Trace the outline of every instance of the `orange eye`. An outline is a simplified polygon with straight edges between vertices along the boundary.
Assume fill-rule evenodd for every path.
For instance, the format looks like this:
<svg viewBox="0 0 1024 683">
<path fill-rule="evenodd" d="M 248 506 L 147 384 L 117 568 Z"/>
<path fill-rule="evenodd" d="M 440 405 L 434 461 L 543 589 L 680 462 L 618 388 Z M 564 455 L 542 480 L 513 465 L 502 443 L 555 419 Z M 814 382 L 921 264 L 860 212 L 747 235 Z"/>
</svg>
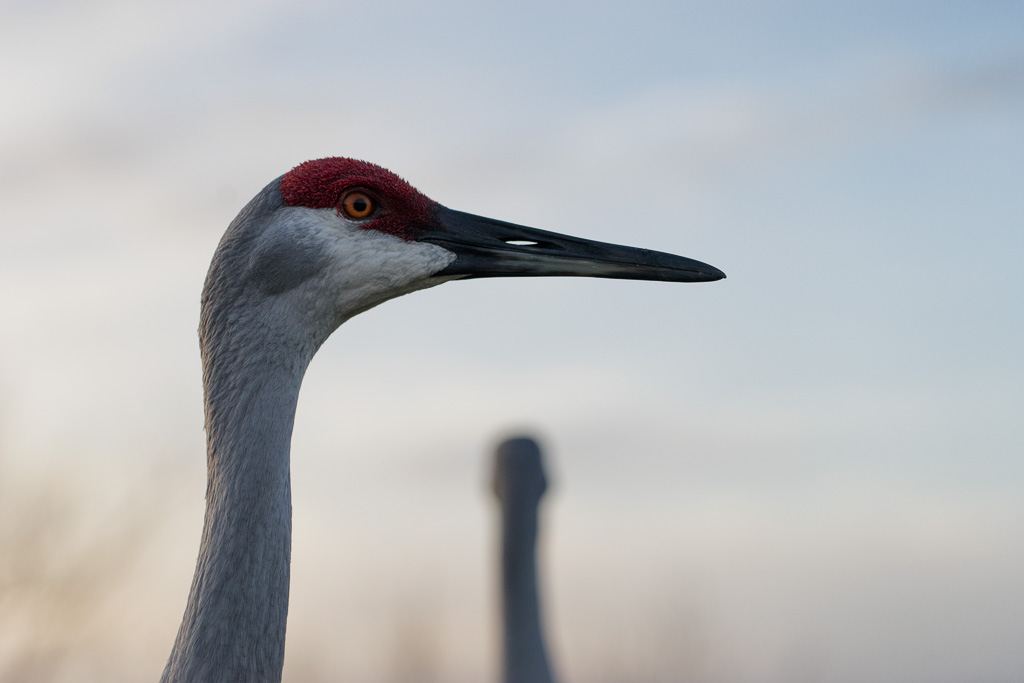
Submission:
<svg viewBox="0 0 1024 683">
<path fill-rule="evenodd" d="M 358 219 L 368 218 L 376 209 L 376 205 L 373 199 L 364 192 L 360 191 L 352 191 L 345 195 L 341 203 L 342 208 L 344 212 L 349 218 Z"/>
</svg>

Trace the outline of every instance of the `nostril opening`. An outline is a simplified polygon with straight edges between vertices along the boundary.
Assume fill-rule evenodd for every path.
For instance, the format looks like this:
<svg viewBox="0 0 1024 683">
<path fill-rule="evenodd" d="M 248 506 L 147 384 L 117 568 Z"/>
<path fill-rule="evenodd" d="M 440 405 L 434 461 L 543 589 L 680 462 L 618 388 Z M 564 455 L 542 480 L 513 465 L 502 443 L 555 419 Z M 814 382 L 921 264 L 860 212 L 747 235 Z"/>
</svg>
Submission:
<svg viewBox="0 0 1024 683">
<path fill-rule="evenodd" d="M 536 241 L 528 240 L 518 240 L 511 239 L 503 241 L 507 244 L 517 246 L 535 246 L 538 244 Z"/>
</svg>

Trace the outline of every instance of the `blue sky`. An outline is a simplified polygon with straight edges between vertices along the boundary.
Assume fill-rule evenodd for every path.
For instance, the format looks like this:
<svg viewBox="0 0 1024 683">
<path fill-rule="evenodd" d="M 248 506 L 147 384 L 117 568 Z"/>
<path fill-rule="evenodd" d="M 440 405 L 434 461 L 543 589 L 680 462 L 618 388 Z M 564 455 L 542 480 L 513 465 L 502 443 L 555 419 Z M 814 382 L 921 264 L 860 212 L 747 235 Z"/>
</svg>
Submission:
<svg viewBox="0 0 1024 683">
<path fill-rule="evenodd" d="M 615 649 L 614 621 L 658 631 L 650 605 L 671 594 L 705 645 L 705 680 L 791 681 L 799 675 L 827 681 L 1008 681 L 1021 679 L 1024 453 L 1024 307 L 1024 193 L 1024 5 L 1009 2 L 593 3 L 284 3 L 9 3 L 0 10 L 0 80 L 8 103 L 0 112 L 0 405 L 4 465 L 26 481 L 61 481 L 86 512 L 160 471 L 160 527 L 131 579 L 103 613 L 112 636 L 90 650 L 120 663 L 126 680 L 156 676 L 180 616 L 198 542 L 204 472 L 196 325 L 201 282 L 217 239 L 238 208 L 266 183 L 308 157 L 351 155 L 384 164 L 447 206 L 552 230 L 681 253 L 725 269 L 730 279 L 707 285 L 561 280 L 460 282 L 388 303 L 347 323 L 314 360 L 300 399 L 293 454 L 297 530 L 289 666 L 307 679 L 374 679 L 398 614 L 421 609 L 440 621 L 436 643 L 451 679 L 479 680 L 488 670 L 488 504 L 483 488 L 486 452 L 503 432 L 526 427 L 545 436 L 556 474 L 547 559 L 557 655 L 570 678 L 595 681 L 592 652 Z M 316 645 L 348 638 L 356 644 L 335 657 Z M 424 567 L 418 578 L 403 570 L 412 553 Z"/>
</svg>

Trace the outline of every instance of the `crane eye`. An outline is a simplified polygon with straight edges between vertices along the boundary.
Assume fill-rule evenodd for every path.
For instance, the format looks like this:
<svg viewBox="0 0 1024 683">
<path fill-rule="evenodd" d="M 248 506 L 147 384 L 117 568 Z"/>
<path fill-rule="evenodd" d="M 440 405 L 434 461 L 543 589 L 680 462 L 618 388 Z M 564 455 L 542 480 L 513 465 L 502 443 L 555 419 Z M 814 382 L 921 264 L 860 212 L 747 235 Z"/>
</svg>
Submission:
<svg viewBox="0 0 1024 683">
<path fill-rule="evenodd" d="M 349 218 L 358 219 L 363 219 L 368 217 L 373 214 L 377 207 L 373 199 L 363 191 L 352 191 L 344 196 L 341 203 L 341 207 L 344 212 Z"/>
</svg>

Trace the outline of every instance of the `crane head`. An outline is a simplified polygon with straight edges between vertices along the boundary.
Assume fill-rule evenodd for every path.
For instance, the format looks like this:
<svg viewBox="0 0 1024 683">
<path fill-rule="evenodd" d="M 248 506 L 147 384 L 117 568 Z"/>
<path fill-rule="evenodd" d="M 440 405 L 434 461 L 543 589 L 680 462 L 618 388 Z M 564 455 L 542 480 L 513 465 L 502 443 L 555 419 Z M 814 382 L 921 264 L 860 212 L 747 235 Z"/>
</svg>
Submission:
<svg viewBox="0 0 1024 683">
<path fill-rule="evenodd" d="M 492 477 L 492 489 L 499 500 L 504 504 L 525 504 L 535 507 L 548 489 L 548 483 L 541 450 L 536 440 L 528 436 L 516 436 L 503 441 L 495 450 Z"/>
<path fill-rule="evenodd" d="M 698 261 L 660 252 L 603 243 L 522 226 L 449 209 L 431 200 L 396 175 L 376 164 L 339 157 L 304 162 L 270 184 L 242 210 L 221 241 L 204 288 L 204 311 L 227 299 L 244 299 L 250 308 L 274 305 L 261 319 L 278 314 L 286 307 L 306 317 L 304 326 L 314 325 L 317 347 L 343 320 L 396 296 L 454 279 L 505 276 L 579 276 L 683 282 L 711 281 L 726 277 L 720 270 Z M 282 307 L 278 301 L 286 292 L 295 305 Z"/>
<path fill-rule="evenodd" d="M 345 158 L 328 158 L 302 163 L 280 179 L 280 187 L 285 204 L 332 211 L 341 219 L 364 230 L 373 230 L 411 242 L 435 244 L 454 254 L 455 258 L 439 275 L 470 277 L 560 275 L 689 282 L 711 281 L 726 277 L 718 268 L 691 259 L 653 251 L 596 242 L 482 217 L 449 209 L 429 199 L 396 175 L 377 165 Z"/>
</svg>

